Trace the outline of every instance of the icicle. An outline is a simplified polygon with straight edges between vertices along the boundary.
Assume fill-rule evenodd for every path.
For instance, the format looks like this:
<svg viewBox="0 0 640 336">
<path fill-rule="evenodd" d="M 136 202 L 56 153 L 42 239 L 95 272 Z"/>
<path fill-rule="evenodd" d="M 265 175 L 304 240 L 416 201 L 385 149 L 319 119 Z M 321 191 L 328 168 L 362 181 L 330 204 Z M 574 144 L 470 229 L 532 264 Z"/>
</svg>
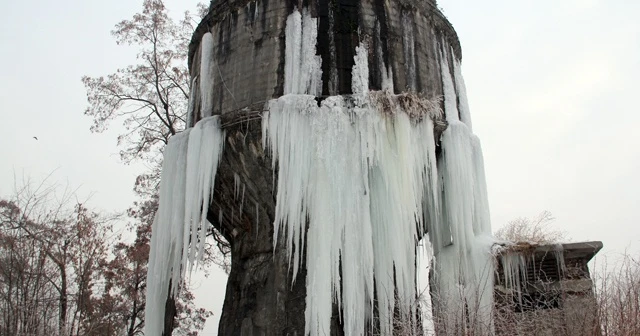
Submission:
<svg viewBox="0 0 640 336">
<path fill-rule="evenodd" d="M 443 91 L 445 110 L 445 115 L 448 122 L 453 121 L 459 121 L 459 114 L 457 104 L 457 99 L 454 82 L 450 72 L 449 59 L 449 53 L 445 51 L 440 51 L 441 65 L 441 74 L 443 85 Z"/>
<path fill-rule="evenodd" d="M 435 182 L 435 146 L 432 121 L 428 118 L 419 123 L 411 122 L 408 111 L 402 110 L 391 95 L 383 97 L 392 103 L 388 106 L 369 100 L 367 50 L 360 45 L 356 52 L 352 83 L 356 106 L 349 106 L 342 96 L 325 98 L 319 108 L 312 95 L 289 94 L 269 102 L 263 121 L 263 143 L 272 157 L 278 171 L 274 236 L 276 242 L 284 232 L 294 279 L 299 268 L 301 252 L 306 241 L 307 291 L 305 335 L 328 334 L 334 300 L 341 307 L 345 334 L 363 336 L 368 320 L 370 324 L 375 298 L 380 313 L 383 335 L 391 335 L 394 310 L 398 309 L 405 320 L 415 324 L 413 302 L 415 298 L 415 246 L 422 226 L 423 198 L 426 190 L 436 190 L 430 184 Z M 296 11 L 287 20 L 285 87 L 287 93 L 310 93 L 300 81 L 305 76 L 294 76 L 296 70 L 300 74 L 317 73 L 318 61 L 306 62 L 308 55 L 315 55 L 315 50 L 301 47 L 303 43 L 314 44 L 300 36 L 316 36 L 305 29 L 307 20 Z M 392 90 L 389 79 L 385 87 Z M 400 301 L 396 308 L 396 294 Z M 308 219 L 308 232 L 305 236 Z"/>
<path fill-rule="evenodd" d="M 355 103 L 360 106 L 365 103 L 365 99 L 369 91 L 369 72 L 367 54 L 367 50 L 362 46 L 356 46 L 356 52 L 354 57 L 355 63 L 352 69 L 352 91 L 355 98 L 360 100 Z"/>
<path fill-rule="evenodd" d="M 234 200 L 236 200 L 237 199 L 240 187 L 240 179 L 238 174 L 234 172 Z"/>
<path fill-rule="evenodd" d="M 187 171 L 186 224 L 184 228 L 185 239 L 189 239 L 187 234 L 191 232 L 190 240 L 192 247 L 189 252 L 185 249 L 183 253 L 183 262 L 193 266 L 197 254 L 198 262 L 203 258 L 206 233 L 210 225 L 206 218 L 207 212 L 210 204 L 214 186 L 214 182 L 220 156 L 221 156 L 224 142 L 224 131 L 220 131 L 220 124 L 218 115 L 200 120 L 194 127 L 190 137 L 188 154 Z"/>
<path fill-rule="evenodd" d="M 194 115 L 195 105 L 195 98 L 197 90 L 196 86 L 196 82 L 198 77 L 196 74 L 192 80 L 190 88 L 190 92 L 188 101 L 187 114 L 186 123 L 185 128 L 189 128 L 193 126 L 193 122 L 195 119 L 193 113 Z"/>
<path fill-rule="evenodd" d="M 305 9 L 302 15 L 297 9 L 287 18 L 286 29 L 286 38 L 285 42 L 286 46 L 285 63 L 285 81 L 284 94 L 305 94 L 320 95 L 322 90 L 321 75 L 320 56 L 316 54 L 315 49 L 317 37 L 317 19 L 311 17 Z"/>
<path fill-rule="evenodd" d="M 490 214 L 488 200 L 487 185 L 485 175 L 483 154 L 479 138 L 472 134 L 471 139 L 473 157 L 474 189 L 474 213 L 473 226 L 475 235 L 486 235 L 491 233 Z"/>
<path fill-rule="evenodd" d="M 377 49 L 376 50 L 378 62 L 377 66 L 378 66 L 381 76 L 381 87 L 382 91 L 386 91 L 392 93 L 394 92 L 393 73 L 392 67 L 384 63 L 382 43 L 380 29 L 380 25 L 377 23 L 376 28 Z"/>
<path fill-rule="evenodd" d="M 460 120 L 466 124 L 470 131 L 472 131 L 472 123 L 469 108 L 465 84 L 464 79 L 462 75 L 460 62 L 458 60 L 454 60 L 454 75 L 455 85 L 457 92 L 459 100 L 459 106 Z"/>
<path fill-rule="evenodd" d="M 145 334 L 152 335 L 161 335 L 164 318 L 164 309 L 170 282 L 173 296 L 177 293 L 188 265 L 193 265 L 195 253 L 202 257 L 204 249 L 204 235 L 209 225 L 206 216 L 209 206 L 216 172 L 223 145 L 224 133 L 220 128 L 218 116 L 201 119 L 194 127 L 172 137 L 164 150 L 164 156 L 160 189 L 160 196 L 158 210 L 153 224 L 148 272 L 147 290 Z"/>
<path fill-rule="evenodd" d="M 152 228 L 152 236 L 150 244 L 150 253 L 149 257 L 147 290 L 145 312 L 146 319 L 145 328 L 145 333 L 151 335 L 161 335 L 165 310 L 165 302 L 169 293 L 169 282 L 176 278 L 176 274 L 180 274 L 180 256 L 183 242 L 180 230 L 181 226 L 174 223 L 183 223 L 185 187 L 185 172 L 183 168 L 185 164 L 189 132 L 185 131 L 171 138 L 164 151 L 163 172 L 160 188 L 160 202 Z M 177 287 L 176 282 L 171 282 L 174 293 Z"/>
<path fill-rule="evenodd" d="M 376 297 L 385 336 L 391 333 L 396 293 L 400 301 L 399 310 L 407 320 L 413 321 L 412 304 L 415 299 L 415 245 L 418 239 L 418 227 L 422 226 L 423 201 L 424 189 L 433 190 L 429 183 L 436 178 L 430 175 L 435 165 L 435 144 L 433 138 L 433 125 L 428 118 L 418 124 L 413 124 L 406 113 L 395 106 L 396 112 L 384 112 L 382 106 L 362 107 L 359 114 L 349 113 L 349 108 L 342 97 L 328 97 L 319 108 L 312 96 L 283 96 L 271 103 L 264 121 L 267 129 L 267 146 L 271 151 L 279 170 L 275 226 L 275 240 L 284 227 L 294 274 L 296 274 L 302 247 L 305 241 L 304 231 L 307 217 L 309 221 L 307 240 L 307 334 L 319 335 L 330 326 L 332 295 L 336 295 L 343 310 L 345 334 L 362 336 L 369 307 L 373 307 L 375 277 Z"/>
<path fill-rule="evenodd" d="M 563 279 L 566 273 L 566 267 L 564 255 L 564 246 L 561 244 L 557 244 L 553 247 L 555 247 L 554 251 L 554 255 L 559 272 L 559 275 L 561 279 Z"/>
<path fill-rule="evenodd" d="M 441 215 L 441 222 L 430 235 L 434 243 L 435 259 L 435 275 L 438 285 L 437 300 L 439 305 L 438 309 L 443 318 L 448 330 L 457 330 L 454 324 L 464 320 L 476 329 L 479 325 L 491 331 L 492 288 L 493 270 L 491 251 L 492 242 L 484 167 L 480 143 L 467 125 L 460 121 L 455 84 L 461 84 L 461 79 L 454 84 L 448 60 L 450 55 L 444 49 L 441 53 L 441 72 L 443 85 L 445 113 L 449 125 L 442 135 L 442 146 L 443 160 L 439 172 L 442 184 Z M 465 318 L 465 309 L 473 309 L 473 316 Z M 468 108 L 465 101 L 459 108 Z"/>
<path fill-rule="evenodd" d="M 318 19 L 312 17 L 305 8 L 303 13 L 302 28 L 302 60 L 301 69 L 305 70 L 298 74 L 300 79 L 298 91 L 300 93 L 306 93 L 316 96 L 320 96 L 322 93 L 322 84 L 321 77 L 322 73 L 321 66 L 321 56 L 316 54 L 317 33 Z"/>
<path fill-rule="evenodd" d="M 262 125 L 263 145 L 272 158 L 274 172 L 278 171 L 274 232 L 274 242 L 284 238 L 294 282 L 301 263 L 302 251 L 306 251 L 307 285 L 305 336 L 329 334 L 333 303 L 340 308 L 345 335 L 363 335 L 372 322 L 373 306 L 377 306 L 381 336 L 392 335 L 396 310 L 417 332 L 415 305 L 416 244 L 428 228 L 435 255 L 435 270 L 440 304 L 443 309 L 463 313 L 466 305 L 476 304 L 478 315 L 470 318 L 470 323 L 485 323 L 490 316 L 492 286 L 491 239 L 486 187 L 480 143 L 467 125 L 460 121 L 456 91 L 462 91 L 462 82 L 455 63 L 452 77 L 448 52 L 441 52 L 445 112 L 449 126 L 442 136 L 442 169 L 436 166 L 432 113 L 400 103 L 393 93 L 393 73 L 382 60 L 381 40 L 376 51 L 384 92 L 370 93 L 368 87 L 369 66 L 366 47 L 357 46 L 352 76 L 353 99 L 348 101 L 342 96 L 329 96 L 318 106 L 314 96 L 320 93 L 320 60 L 315 52 L 317 22 L 305 12 L 295 11 L 287 18 L 284 95 L 267 103 Z M 413 34 L 407 26 L 405 37 L 408 52 L 413 42 Z M 409 86 L 416 79 L 408 78 Z"/>
<path fill-rule="evenodd" d="M 519 253 L 509 253 L 501 255 L 500 259 L 503 267 L 504 283 L 505 289 L 509 290 L 518 300 L 519 304 L 522 305 L 522 298 L 523 286 L 527 284 L 521 282 L 527 280 L 527 263 L 528 261 L 526 257 Z"/>
<path fill-rule="evenodd" d="M 296 8 L 288 17 L 286 23 L 285 43 L 286 47 L 285 60 L 285 74 L 284 94 L 297 93 L 304 93 L 298 91 L 299 86 L 298 83 L 301 73 L 300 69 L 301 57 L 300 55 L 302 47 L 302 16 Z"/>
<path fill-rule="evenodd" d="M 214 41 L 211 33 L 207 33 L 203 35 L 200 46 L 201 50 L 200 69 L 200 79 L 201 113 L 203 118 L 211 116 L 213 109 L 213 95 L 214 91 L 213 88 L 215 76 L 214 75 Z"/>
</svg>

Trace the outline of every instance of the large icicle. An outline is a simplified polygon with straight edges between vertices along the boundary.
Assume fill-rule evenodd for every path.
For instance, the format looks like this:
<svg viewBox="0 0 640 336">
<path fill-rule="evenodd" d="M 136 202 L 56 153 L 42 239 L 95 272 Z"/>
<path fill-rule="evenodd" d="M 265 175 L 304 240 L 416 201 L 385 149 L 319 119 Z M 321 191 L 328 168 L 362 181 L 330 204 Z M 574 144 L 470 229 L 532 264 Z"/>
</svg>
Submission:
<svg viewBox="0 0 640 336">
<path fill-rule="evenodd" d="M 546 277 L 534 273 L 542 273 L 542 270 L 538 268 L 543 259 L 552 258 L 556 261 L 557 270 L 562 275 L 566 270 L 564 254 L 564 248 L 562 244 L 555 245 L 553 250 L 541 253 L 536 251 L 537 243 L 529 242 L 500 242 L 494 246 L 494 252 L 502 266 L 503 277 L 500 281 L 503 288 L 504 292 L 509 294 L 512 298 L 517 299 L 519 304 L 523 305 L 523 299 L 522 294 L 527 292 L 527 286 L 532 284 L 527 282 L 529 278 L 533 278 L 537 281 L 544 281 Z M 532 270 L 534 274 L 529 275 L 527 270 Z M 536 255 L 540 256 L 542 260 L 536 260 Z M 524 243 L 521 247 L 520 243 Z"/>
<path fill-rule="evenodd" d="M 431 235 L 435 253 L 435 275 L 437 286 L 436 299 L 438 306 L 439 323 L 443 324 L 445 332 L 453 335 L 468 327 L 474 330 L 491 330 L 490 317 L 492 305 L 493 271 L 491 248 L 493 241 L 491 234 L 485 176 L 481 148 L 478 139 L 466 124 L 460 121 L 456 91 L 463 89 L 463 84 L 457 82 L 461 77 L 458 67 L 450 68 L 448 60 L 448 50 L 441 53 L 445 112 L 449 124 L 442 136 L 443 161 L 439 170 L 443 187 L 442 195 L 441 222 Z M 461 97 L 460 108 L 467 109 L 466 100 Z M 456 82 L 450 74 L 454 70 Z M 469 317 L 468 311 L 474 312 Z"/>
<path fill-rule="evenodd" d="M 151 246 L 148 267 L 146 302 L 145 313 L 145 335 L 162 335 L 166 299 L 169 293 L 169 282 L 174 276 L 174 269 L 180 262 L 180 254 L 183 242 L 180 222 L 184 222 L 183 216 L 184 212 L 185 173 L 184 169 L 189 136 L 189 132 L 185 131 L 171 138 L 165 149 L 160 188 L 160 196 L 159 207 L 152 228 Z"/>
<path fill-rule="evenodd" d="M 316 55 L 315 48 L 317 37 L 317 19 L 311 17 L 305 9 L 302 15 L 297 9 L 288 17 L 286 25 L 286 34 L 285 75 L 284 94 L 307 94 L 318 95 L 322 92 L 320 55 Z"/>
<path fill-rule="evenodd" d="M 462 74 L 460 62 L 458 60 L 454 60 L 454 78 L 457 92 L 459 99 L 459 106 L 460 120 L 466 124 L 470 131 L 473 131 L 467 96 L 465 83 Z"/>
<path fill-rule="evenodd" d="M 213 105 L 213 95 L 214 91 L 213 88 L 215 76 L 214 75 L 214 42 L 212 34 L 209 32 L 203 35 L 200 46 L 201 50 L 200 69 L 200 88 L 201 104 L 200 108 L 203 119 L 212 115 Z"/>
<path fill-rule="evenodd" d="M 206 218 L 213 191 L 216 173 L 224 142 L 224 133 L 220 128 L 220 122 L 217 116 L 201 119 L 191 131 L 187 155 L 186 176 L 185 221 L 183 236 L 184 242 L 182 265 L 193 265 L 196 260 L 196 253 L 198 262 L 202 260 L 204 251 L 205 235 L 210 224 Z M 188 252 L 187 242 L 191 242 L 191 248 Z"/>
<path fill-rule="evenodd" d="M 305 11 L 296 10 L 287 18 L 285 42 L 284 95 L 267 103 L 263 121 L 263 143 L 273 158 L 273 168 L 278 174 L 273 240 L 284 240 L 294 281 L 302 263 L 307 267 L 306 288 L 305 335 L 329 335 L 334 304 L 340 309 L 345 335 L 364 335 L 375 327 L 382 336 L 391 335 L 398 317 L 416 333 L 416 245 L 428 226 L 435 257 L 434 270 L 438 309 L 449 318 L 445 323 L 482 324 L 490 318 L 492 278 L 490 225 L 482 154 L 479 140 L 472 134 L 464 85 L 458 62 L 445 49 L 440 53 L 445 113 L 449 125 L 441 138 L 442 153 L 438 167 L 436 161 L 433 116 L 438 107 L 414 94 L 394 95 L 392 68 L 383 62 L 379 25 L 376 31 L 378 62 L 382 92 L 369 92 L 369 68 L 366 45 L 357 46 L 352 76 L 352 97 L 330 96 L 318 104 L 316 99 L 321 93 L 321 59 L 315 52 L 318 22 Z M 199 86 L 203 119 L 192 129 L 172 138 L 165 150 L 159 209 L 153 227 L 147 289 L 146 335 L 161 334 L 165 302 L 171 281 L 174 292 L 181 282 L 187 267 L 200 259 L 208 223 L 206 218 L 224 139 L 217 117 L 212 117 L 214 72 L 213 36 L 209 32 L 202 38 Z M 411 55 L 415 42 L 412 27 L 405 27 L 404 47 Z M 449 313 L 464 314 L 467 308 L 476 310 L 479 314 L 459 320 Z M 412 67 L 415 60 L 408 59 L 409 87 L 415 86 Z M 239 183 L 234 196 L 240 196 Z"/>
<path fill-rule="evenodd" d="M 224 141 L 224 133 L 220 128 L 218 116 L 201 119 L 194 127 L 172 137 L 165 148 L 161 180 L 159 206 L 152 228 L 147 283 L 147 291 L 145 313 L 145 335 L 158 335 L 162 333 L 166 301 L 170 283 L 172 290 L 172 296 L 176 294 L 188 265 L 194 263 L 196 253 L 202 256 L 205 234 L 209 226 L 206 216 L 209 206 L 216 172 Z"/>
<path fill-rule="evenodd" d="M 278 170 L 274 239 L 285 239 L 295 279 L 306 243 L 307 290 L 305 335 L 324 335 L 329 333 L 333 303 L 341 308 L 345 335 L 362 335 L 372 327 L 374 300 L 378 310 L 382 335 L 391 335 L 395 309 L 400 312 L 403 319 L 415 325 L 415 246 L 424 225 L 422 218 L 424 190 L 436 190 L 431 184 L 436 182 L 434 133 L 429 110 L 413 109 L 409 112 L 390 92 L 369 94 L 367 52 L 364 46 L 357 47 L 353 72 L 353 99 L 337 96 L 328 97 L 318 106 L 313 78 L 319 78 L 320 60 L 315 54 L 316 23 L 306 14 L 294 11 L 287 20 L 286 32 L 285 95 L 269 102 L 263 120 L 263 143 L 270 151 Z M 387 77 L 385 89 L 391 90 L 391 80 Z M 421 122 L 409 118 L 422 114 Z"/>
<path fill-rule="evenodd" d="M 418 227 L 422 226 L 422 201 L 425 189 L 431 190 L 430 182 L 436 178 L 428 175 L 433 171 L 435 152 L 433 125 L 428 118 L 417 124 L 410 120 L 408 113 L 395 106 L 393 112 L 384 112 L 376 103 L 351 109 L 342 96 L 329 97 L 318 107 L 312 95 L 289 95 L 270 102 L 264 121 L 266 144 L 278 165 L 279 172 L 275 227 L 277 240 L 284 226 L 287 233 L 286 239 L 295 276 L 305 242 L 307 275 L 306 334 L 323 335 L 329 330 L 333 299 L 342 307 L 345 334 L 363 336 L 373 308 L 374 288 L 384 336 L 392 333 L 394 309 L 398 309 L 406 320 L 415 322 L 412 308 L 415 298 L 415 246 L 418 239 Z M 308 218 L 309 224 L 306 239 L 304 234 Z M 396 307 L 396 296 L 401 306 Z"/>
</svg>

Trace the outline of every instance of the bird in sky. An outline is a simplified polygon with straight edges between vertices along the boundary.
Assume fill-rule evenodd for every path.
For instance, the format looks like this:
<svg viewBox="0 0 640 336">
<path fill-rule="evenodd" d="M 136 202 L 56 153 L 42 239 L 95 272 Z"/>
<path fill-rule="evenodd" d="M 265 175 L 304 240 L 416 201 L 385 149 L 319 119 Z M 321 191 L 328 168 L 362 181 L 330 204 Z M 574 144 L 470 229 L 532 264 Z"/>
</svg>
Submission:
<svg viewBox="0 0 640 336">
<path fill-rule="evenodd" d="M 36 140 L 37 140 L 39 139 L 35 136 L 32 137 Z"/>
</svg>

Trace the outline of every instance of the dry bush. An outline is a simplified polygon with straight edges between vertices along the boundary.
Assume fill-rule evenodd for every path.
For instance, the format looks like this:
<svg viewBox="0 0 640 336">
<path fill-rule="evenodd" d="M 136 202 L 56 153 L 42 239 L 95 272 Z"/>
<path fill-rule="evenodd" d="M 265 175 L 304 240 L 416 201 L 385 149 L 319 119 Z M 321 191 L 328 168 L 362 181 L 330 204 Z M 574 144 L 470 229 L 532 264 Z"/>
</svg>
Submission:
<svg viewBox="0 0 640 336">
<path fill-rule="evenodd" d="M 607 267 L 606 263 L 595 280 L 596 284 L 596 299 L 598 306 L 598 314 L 602 335 L 630 336 L 640 335 L 640 261 L 626 252 L 622 257 L 620 261 L 611 268 Z"/>
<path fill-rule="evenodd" d="M 551 227 L 555 219 L 549 211 L 543 211 L 537 216 L 533 218 L 520 217 L 513 220 L 503 227 L 494 233 L 495 237 L 506 241 L 517 242 L 529 242 L 539 244 L 552 244 L 567 240 L 566 232 L 557 230 Z"/>
</svg>

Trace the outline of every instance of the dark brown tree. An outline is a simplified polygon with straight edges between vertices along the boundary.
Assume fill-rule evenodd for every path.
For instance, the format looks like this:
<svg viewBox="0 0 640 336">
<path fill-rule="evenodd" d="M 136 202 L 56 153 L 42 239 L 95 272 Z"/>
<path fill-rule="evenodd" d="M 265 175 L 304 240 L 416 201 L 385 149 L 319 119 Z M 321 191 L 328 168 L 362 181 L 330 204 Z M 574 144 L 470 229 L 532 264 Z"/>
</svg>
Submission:
<svg viewBox="0 0 640 336">
<path fill-rule="evenodd" d="M 67 190 L 57 194 L 58 189 L 45 183 L 38 185 L 27 183 L 8 199 L 0 199 L 0 335 L 93 335 L 98 336 L 143 335 L 145 295 L 151 223 L 157 206 L 154 202 L 145 203 L 130 211 L 130 217 L 138 220 L 135 240 L 130 243 L 122 241 L 112 233 L 113 220 L 120 217 L 100 215 L 77 201 L 74 194 Z M 185 288 L 176 302 L 177 319 L 175 325 L 175 335 L 196 335 L 203 327 L 204 321 L 211 315 L 210 311 L 196 308 L 193 303 L 193 295 Z"/>
<path fill-rule="evenodd" d="M 24 333 L 69 335 L 90 334 L 100 322 L 94 313 L 97 284 L 101 279 L 100 264 L 107 256 L 111 219 L 90 211 L 81 203 L 71 202 L 73 194 L 67 190 L 61 194 L 55 195 L 56 189 L 47 187 L 43 184 L 37 186 L 27 183 L 8 200 L 0 200 L 0 215 L 2 219 L 0 230 L 0 258 L 7 260 L 3 265 L 0 283 L 4 309 L 2 325 L 7 335 Z"/>
</svg>

